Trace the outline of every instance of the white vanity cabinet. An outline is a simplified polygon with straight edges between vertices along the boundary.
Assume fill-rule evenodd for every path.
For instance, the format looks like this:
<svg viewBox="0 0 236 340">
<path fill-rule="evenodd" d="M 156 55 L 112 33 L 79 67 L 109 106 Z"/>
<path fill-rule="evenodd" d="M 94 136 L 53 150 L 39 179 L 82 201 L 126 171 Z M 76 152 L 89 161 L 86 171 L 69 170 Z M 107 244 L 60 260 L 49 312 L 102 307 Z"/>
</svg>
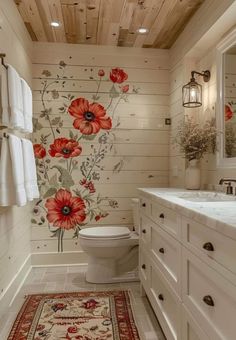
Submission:
<svg viewBox="0 0 236 340">
<path fill-rule="evenodd" d="M 141 195 L 140 221 L 141 225 L 140 250 L 140 276 L 141 284 L 146 293 L 164 332 L 168 340 L 232 340 L 236 339 L 236 239 L 231 238 L 196 221 L 183 215 L 180 209 L 172 209 L 170 204 L 165 205 L 163 201 L 159 202 L 150 196 Z"/>
</svg>

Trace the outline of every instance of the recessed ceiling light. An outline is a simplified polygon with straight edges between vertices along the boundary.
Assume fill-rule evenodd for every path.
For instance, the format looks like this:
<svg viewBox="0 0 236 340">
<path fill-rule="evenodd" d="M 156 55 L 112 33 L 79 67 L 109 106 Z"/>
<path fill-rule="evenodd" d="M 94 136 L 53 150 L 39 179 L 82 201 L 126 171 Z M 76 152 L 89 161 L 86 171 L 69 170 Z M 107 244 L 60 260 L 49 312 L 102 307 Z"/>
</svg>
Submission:
<svg viewBox="0 0 236 340">
<path fill-rule="evenodd" d="M 51 25 L 53 27 L 59 27 L 60 26 L 59 22 L 51 22 L 50 26 Z"/>
<path fill-rule="evenodd" d="M 147 28 L 141 27 L 136 31 L 141 34 L 145 34 L 148 33 L 149 30 Z"/>
</svg>

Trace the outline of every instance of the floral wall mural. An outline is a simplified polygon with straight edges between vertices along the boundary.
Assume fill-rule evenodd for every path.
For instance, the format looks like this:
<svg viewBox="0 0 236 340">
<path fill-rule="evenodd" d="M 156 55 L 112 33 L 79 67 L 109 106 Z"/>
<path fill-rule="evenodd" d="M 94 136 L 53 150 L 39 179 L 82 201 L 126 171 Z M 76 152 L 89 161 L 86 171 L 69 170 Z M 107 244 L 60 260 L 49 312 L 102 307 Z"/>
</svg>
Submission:
<svg viewBox="0 0 236 340">
<path fill-rule="evenodd" d="M 77 77 L 76 73 L 79 67 L 72 66 L 73 56 L 53 64 L 35 66 L 37 75 L 34 80 L 34 130 L 33 141 L 38 173 L 38 180 L 41 196 L 35 205 L 32 218 L 33 240 L 42 234 L 41 239 L 47 248 L 46 239 L 50 238 L 56 243 L 58 252 L 69 251 L 65 246 L 66 240 L 71 239 L 77 240 L 80 229 L 91 225 L 110 224 L 132 224 L 132 218 L 130 198 L 135 196 L 135 189 L 130 193 L 129 187 L 149 186 L 155 182 L 163 186 L 167 181 L 168 175 L 165 170 L 167 162 L 154 164 L 152 156 L 142 143 L 135 145 L 137 157 L 133 157 L 133 146 L 128 147 L 132 134 L 138 135 L 137 122 L 129 120 L 130 127 L 134 126 L 134 131 L 123 126 L 126 118 L 121 117 L 126 115 L 122 110 L 122 105 L 127 107 L 133 104 L 132 96 L 138 97 L 142 91 L 140 84 L 129 77 L 129 68 L 121 66 L 80 66 L 80 70 L 86 77 L 86 85 L 84 76 Z M 163 149 L 167 150 L 168 137 L 163 114 L 163 118 L 157 117 L 160 131 L 159 139 L 163 139 L 163 147 L 158 151 L 154 151 L 155 156 L 160 154 L 167 158 Z M 112 188 L 106 193 L 107 183 L 112 187 L 112 181 L 116 176 L 120 178 L 114 185 L 114 195 Z M 124 192 L 127 185 L 127 195 L 119 192 L 119 181 L 125 182 L 121 184 Z M 132 181 L 132 175 L 131 171 L 141 179 Z M 145 165 L 139 153 L 144 154 L 147 161 Z M 122 141 L 117 135 L 126 130 Z M 42 248 L 42 243 L 38 242 L 37 249 Z M 119 210 L 119 220 L 115 217 Z M 145 134 L 149 128 L 144 126 Z M 142 104 L 136 111 L 141 111 Z M 142 127 L 138 126 L 138 130 L 142 131 Z M 150 146 L 154 150 L 155 144 Z M 150 130 L 150 138 L 153 138 Z"/>
<path fill-rule="evenodd" d="M 110 102 L 106 108 L 98 102 L 100 98 L 99 91 L 102 77 L 106 75 L 103 69 L 98 70 L 98 79 L 94 78 L 94 80 L 97 84 L 97 89 L 93 96 L 94 101 L 90 102 L 85 98 L 80 97 L 76 98 L 70 94 L 66 97 L 63 107 L 58 108 L 60 112 L 68 114 L 72 117 L 71 124 L 72 129 L 69 133 L 70 138 L 62 137 L 60 128 L 64 125 L 61 116 L 51 119 L 50 114 L 51 108 L 46 105 L 45 98 L 45 94 L 51 91 L 52 98 L 57 99 L 59 95 L 57 90 L 52 87 L 61 80 L 49 81 L 47 78 L 42 81 L 41 99 L 44 110 L 41 113 L 40 117 L 46 120 L 50 129 L 50 135 L 40 135 L 40 143 L 34 143 L 35 156 L 37 160 L 38 172 L 38 181 L 41 193 L 44 200 L 41 199 L 36 203 L 35 212 L 37 212 L 39 207 L 42 208 L 41 213 L 38 219 L 32 219 L 32 223 L 40 225 L 47 221 L 49 230 L 58 240 L 58 251 L 63 251 L 63 237 L 66 230 L 74 229 L 74 237 L 78 237 L 78 231 L 83 227 L 90 222 L 99 220 L 106 217 L 109 214 L 101 208 L 100 203 L 106 199 L 115 210 L 118 202 L 105 198 L 101 199 L 99 195 L 96 191 L 95 182 L 99 180 L 99 174 L 97 170 L 102 168 L 101 162 L 105 156 L 114 146 L 107 147 L 107 140 L 113 136 L 109 132 L 112 128 L 112 118 L 114 118 L 116 108 L 121 100 L 128 101 L 129 84 L 122 85 L 128 79 L 128 75 L 123 69 L 117 68 L 113 68 L 110 72 L 111 87 L 109 93 Z M 87 139 L 92 140 L 99 133 L 99 148 L 92 147 L 92 153 L 80 165 L 77 159 L 83 151 L 83 139 Z M 63 76 L 58 74 L 58 79 L 63 77 L 62 84 L 66 87 L 66 65 L 64 61 L 60 61 L 59 68 L 63 72 Z M 49 178 L 48 171 L 51 164 L 52 158 L 58 158 L 61 165 L 52 165 L 53 171 Z M 78 168 L 80 171 L 81 178 L 77 187 L 74 187 L 75 183 L 73 176 L 78 176 Z M 35 118 L 34 123 L 34 131 L 38 132 L 42 126 Z M 48 137 L 52 135 L 54 140 L 47 149 Z M 114 109 L 109 113 L 113 100 L 118 98 Z M 44 70 L 42 74 L 49 78 L 51 74 L 49 70 Z"/>
</svg>

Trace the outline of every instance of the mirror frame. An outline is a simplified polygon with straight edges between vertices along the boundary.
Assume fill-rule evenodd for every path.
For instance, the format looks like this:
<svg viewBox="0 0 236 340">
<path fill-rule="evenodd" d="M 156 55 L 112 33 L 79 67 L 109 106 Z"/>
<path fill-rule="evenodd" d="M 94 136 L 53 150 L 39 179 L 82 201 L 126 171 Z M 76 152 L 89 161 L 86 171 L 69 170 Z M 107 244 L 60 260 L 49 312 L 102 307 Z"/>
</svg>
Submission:
<svg viewBox="0 0 236 340">
<path fill-rule="evenodd" d="M 225 113 L 224 102 L 224 91 L 225 93 L 224 86 L 224 53 L 236 43 L 236 28 L 223 38 L 216 48 L 216 58 L 217 80 L 217 92 L 216 115 L 216 120 L 217 128 L 220 132 L 218 136 L 217 167 L 220 168 L 231 168 L 236 167 L 236 157 L 228 158 L 224 156 L 224 144 L 225 146 L 224 137 Z"/>
</svg>

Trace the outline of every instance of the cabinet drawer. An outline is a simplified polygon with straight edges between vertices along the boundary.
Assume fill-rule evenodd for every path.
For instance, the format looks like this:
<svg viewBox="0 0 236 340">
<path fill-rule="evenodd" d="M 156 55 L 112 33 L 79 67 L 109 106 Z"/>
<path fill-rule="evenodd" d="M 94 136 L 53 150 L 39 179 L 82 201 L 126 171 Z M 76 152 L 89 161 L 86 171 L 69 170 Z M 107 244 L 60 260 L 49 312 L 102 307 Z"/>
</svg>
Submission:
<svg viewBox="0 0 236 340">
<path fill-rule="evenodd" d="M 183 301 L 186 306 L 194 316 L 196 320 L 203 328 L 205 332 L 210 338 L 215 340 L 222 339 L 235 339 L 236 329 L 235 314 L 236 316 L 236 289 L 233 285 L 217 272 L 208 266 L 186 249 L 183 249 L 183 263 L 182 267 L 183 271 Z"/>
<path fill-rule="evenodd" d="M 170 209 L 159 204 L 153 203 L 152 205 L 152 209 L 151 213 L 152 219 L 162 227 L 173 236 L 177 238 L 178 239 L 180 239 L 180 235 L 181 221 L 180 216 L 174 211 Z"/>
<path fill-rule="evenodd" d="M 145 245 L 149 247 L 151 232 L 151 227 L 154 223 L 147 217 L 143 215 L 141 215 L 140 224 L 141 224 L 140 233 L 140 238 L 144 243 Z"/>
<path fill-rule="evenodd" d="M 140 247 L 139 254 L 139 273 L 140 279 L 145 289 L 148 289 L 148 285 L 150 278 L 150 263 L 148 255 L 142 247 Z"/>
<path fill-rule="evenodd" d="M 178 295 L 180 295 L 180 277 L 181 255 L 181 244 L 174 238 L 164 231 L 157 225 L 151 228 L 151 239 L 150 248 L 152 256 L 153 261 L 156 263 L 163 274 L 169 282 Z"/>
<path fill-rule="evenodd" d="M 214 262 L 224 267 L 229 270 L 236 275 L 236 241 L 217 232 L 201 224 L 186 218 L 182 219 L 183 233 L 183 238 L 184 242 L 189 249 L 195 251 L 195 253 L 202 255 L 208 259 L 208 263 L 214 266 Z M 209 262 L 211 259 L 213 263 Z M 234 279 L 235 283 L 236 283 L 236 278 Z"/>
<path fill-rule="evenodd" d="M 194 319 L 190 312 L 186 309 L 184 305 L 182 305 L 182 340 L 210 340 L 210 338 L 203 332 L 202 327 L 199 326 Z"/>
<path fill-rule="evenodd" d="M 149 217 L 150 217 L 151 213 L 151 201 L 148 199 L 144 197 L 141 197 L 140 200 L 140 209 L 141 213 Z"/>
<path fill-rule="evenodd" d="M 180 332 L 181 328 L 181 305 L 180 301 L 177 296 L 168 284 L 162 275 L 160 271 L 151 260 L 150 275 L 150 301 L 157 315 L 157 317 L 161 325 L 168 340 L 181 340 Z"/>
</svg>

